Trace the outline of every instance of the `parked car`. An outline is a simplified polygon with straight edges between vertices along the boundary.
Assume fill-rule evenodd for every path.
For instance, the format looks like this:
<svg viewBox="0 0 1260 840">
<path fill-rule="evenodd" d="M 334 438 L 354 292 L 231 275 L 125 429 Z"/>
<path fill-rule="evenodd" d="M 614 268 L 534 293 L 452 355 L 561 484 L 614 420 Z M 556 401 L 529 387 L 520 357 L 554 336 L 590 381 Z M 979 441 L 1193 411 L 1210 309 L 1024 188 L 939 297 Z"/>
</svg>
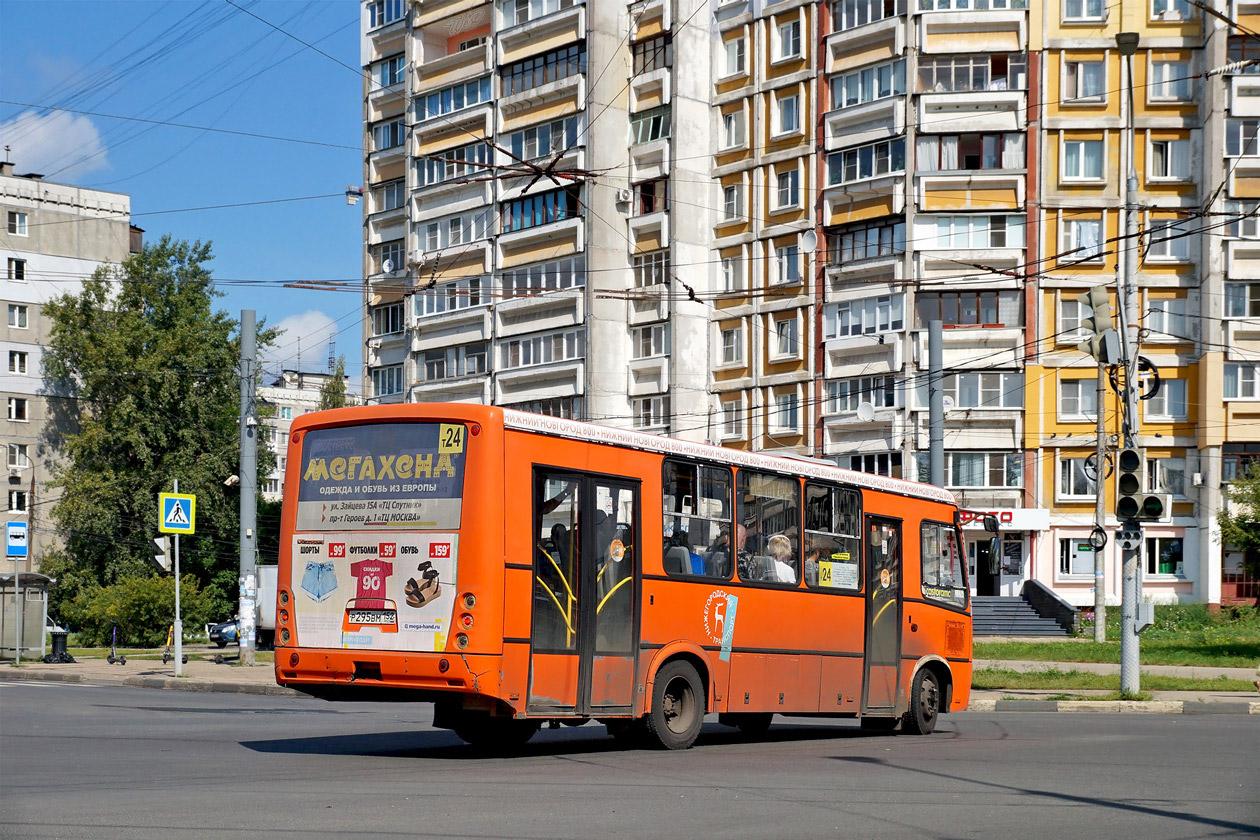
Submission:
<svg viewBox="0 0 1260 840">
<path fill-rule="evenodd" d="M 239 640 L 239 629 L 237 619 L 233 619 L 209 626 L 209 640 L 221 648 L 225 647 L 229 644 L 237 644 Z"/>
</svg>

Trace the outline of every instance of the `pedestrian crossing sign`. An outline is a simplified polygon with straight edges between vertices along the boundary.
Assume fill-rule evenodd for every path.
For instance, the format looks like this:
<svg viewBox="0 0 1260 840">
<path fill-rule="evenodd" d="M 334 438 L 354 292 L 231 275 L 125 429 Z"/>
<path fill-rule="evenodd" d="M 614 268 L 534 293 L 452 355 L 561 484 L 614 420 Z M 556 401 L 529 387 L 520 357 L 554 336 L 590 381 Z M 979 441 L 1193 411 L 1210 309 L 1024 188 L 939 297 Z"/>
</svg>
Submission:
<svg viewBox="0 0 1260 840">
<path fill-rule="evenodd" d="M 194 534 L 195 528 L 196 495 L 190 494 L 161 493 L 159 497 L 161 516 L 159 531 L 163 533 Z"/>
</svg>

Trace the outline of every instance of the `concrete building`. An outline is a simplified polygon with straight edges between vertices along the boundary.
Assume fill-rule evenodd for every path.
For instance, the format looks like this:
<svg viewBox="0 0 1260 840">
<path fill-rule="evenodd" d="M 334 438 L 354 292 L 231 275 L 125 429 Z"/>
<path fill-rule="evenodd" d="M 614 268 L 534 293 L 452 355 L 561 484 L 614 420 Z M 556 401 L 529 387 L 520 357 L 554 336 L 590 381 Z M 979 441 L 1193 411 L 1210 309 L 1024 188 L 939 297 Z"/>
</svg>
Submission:
<svg viewBox="0 0 1260 840">
<path fill-rule="evenodd" d="M 13 162 L 0 162 L 0 212 L 6 219 L 1 233 L 5 267 L 0 294 L 8 317 L 0 335 L 0 356 L 6 365 L 0 372 L 7 412 L 4 429 L 7 475 L 6 500 L 9 520 L 26 520 L 30 527 L 30 554 L 24 571 L 37 570 L 41 553 L 58 543 L 48 516 L 56 498 L 46 484 L 53 464 L 59 459 L 58 439 L 75 425 L 77 412 L 67 399 L 48 388 L 42 376 L 42 357 L 50 329 L 42 314 L 43 303 L 64 293 L 78 293 L 84 280 L 105 262 L 120 262 L 140 246 L 141 230 L 130 225 L 130 201 L 127 195 L 47 182 L 38 174 L 15 175 Z"/>
<path fill-rule="evenodd" d="M 274 502 L 282 500 L 290 425 L 295 418 L 319 408 L 322 389 L 334 375 L 326 372 L 309 372 L 284 370 L 272 383 L 258 387 L 258 401 L 272 409 L 272 415 L 262 419 L 260 441 L 270 448 L 276 459 L 274 470 L 260 481 L 260 491 L 265 500 Z M 348 405 L 358 404 L 358 398 L 347 392 L 346 399 Z M 344 376 L 345 381 L 349 383 L 349 376 Z"/>
</svg>

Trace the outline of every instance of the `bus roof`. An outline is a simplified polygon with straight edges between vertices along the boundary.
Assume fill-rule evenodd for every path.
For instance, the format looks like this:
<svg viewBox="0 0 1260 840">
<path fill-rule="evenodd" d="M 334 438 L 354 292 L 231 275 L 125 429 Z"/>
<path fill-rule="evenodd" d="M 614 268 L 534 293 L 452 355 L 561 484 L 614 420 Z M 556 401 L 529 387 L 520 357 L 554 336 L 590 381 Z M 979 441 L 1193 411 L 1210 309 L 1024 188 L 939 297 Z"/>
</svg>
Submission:
<svg viewBox="0 0 1260 840">
<path fill-rule="evenodd" d="M 956 505 L 954 495 L 943 488 L 845 469 L 816 460 L 808 460 L 746 451 L 553 417 L 503 408 L 504 428 L 552 435 L 578 440 L 620 446 L 664 454 L 704 459 L 745 467 L 770 470 L 849 484 L 877 491 L 887 492 Z"/>
</svg>

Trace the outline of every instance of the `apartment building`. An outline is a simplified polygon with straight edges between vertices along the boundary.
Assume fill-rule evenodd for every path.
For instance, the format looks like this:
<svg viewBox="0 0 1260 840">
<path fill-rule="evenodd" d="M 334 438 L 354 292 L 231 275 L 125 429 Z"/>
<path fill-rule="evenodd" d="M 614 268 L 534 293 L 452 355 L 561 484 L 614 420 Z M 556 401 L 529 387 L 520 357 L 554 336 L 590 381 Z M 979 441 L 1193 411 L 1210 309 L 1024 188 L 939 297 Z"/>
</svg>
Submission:
<svg viewBox="0 0 1260 840">
<path fill-rule="evenodd" d="M 385 0 L 363 6 L 365 179 L 370 186 L 365 204 L 365 390 L 372 401 L 468 401 L 491 403 L 696 439 L 708 436 L 708 302 L 709 41 L 704 3 L 583 3 L 570 0 L 408 2 Z"/>
<path fill-rule="evenodd" d="M 130 201 L 127 195 L 48 182 L 37 174 L 15 174 L 14 162 L 0 162 L 0 215 L 4 215 L 5 227 L 0 233 L 4 265 L 0 295 L 8 317 L 0 335 L 0 355 L 7 367 L 1 369 L 3 399 L 8 407 L 4 427 L 7 473 L 6 502 L 9 521 L 27 521 L 30 535 L 26 571 L 38 571 L 39 557 L 57 543 L 48 515 L 57 497 L 46 483 L 59 456 L 59 436 L 73 428 L 78 415 L 72 402 L 49 388 L 42 375 L 42 355 L 49 338 L 49 326 L 42 314 L 43 303 L 60 295 L 79 292 L 83 282 L 104 262 L 120 262 L 140 247 L 141 230 L 130 225 Z"/>
<path fill-rule="evenodd" d="M 1138 410 L 1148 489 L 1173 495 L 1170 516 L 1145 528 L 1142 556 L 1146 597 L 1219 603 L 1243 594 L 1243 556 L 1219 542 L 1214 521 L 1233 478 L 1260 456 L 1255 405 L 1260 401 L 1260 234 L 1254 216 L 1260 197 L 1260 65 L 1228 64 L 1260 57 L 1260 2 L 1218 4 L 1239 30 L 1181 0 L 723 0 L 719 2 L 595 4 L 556 0 L 366 4 L 364 25 L 366 172 L 373 189 L 365 220 L 366 334 L 371 399 L 488 401 L 739 447 L 820 456 L 856 470 L 927 481 L 927 326 L 944 321 L 946 483 L 966 509 L 999 514 L 997 555 L 978 522 L 963 529 L 976 594 L 1016 594 L 1033 578 L 1079 606 L 1093 604 L 1095 554 L 1087 547 L 1100 485 L 1113 531 L 1114 476 L 1093 464 L 1100 408 L 1110 449 L 1120 441 L 1119 403 L 1110 385 L 1099 407 L 1096 362 L 1079 350 L 1082 291 L 1115 282 L 1133 260 L 1140 348 L 1161 386 Z M 1119 603 L 1120 559 L 1113 541 L 1103 550 L 1107 601 Z M 1131 72 L 1115 36 L 1137 33 Z M 1138 191 L 1126 207 L 1125 173 L 1133 162 Z M 1132 248 L 1124 235 L 1130 211 L 1142 233 Z"/>
<path fill-rule="evenodd" d="M 319 409 L 322 390 L 334 375 L 327 372 L 284 370 L 270 384 L 259 386 L 257 393 L 259 401 L 271 409 L 270 415 L 261 420 L 260 442 L 269 447 L 275 458 L 275 465 L 271 473 L 261 479 L 259 490 L 266 501 L 276 502 L 282 500 L 290 428 L 293 420 L 306 413 Z M 358 404 L 358 396 L 346 393 L 347 406 Z"/>
</svg>

